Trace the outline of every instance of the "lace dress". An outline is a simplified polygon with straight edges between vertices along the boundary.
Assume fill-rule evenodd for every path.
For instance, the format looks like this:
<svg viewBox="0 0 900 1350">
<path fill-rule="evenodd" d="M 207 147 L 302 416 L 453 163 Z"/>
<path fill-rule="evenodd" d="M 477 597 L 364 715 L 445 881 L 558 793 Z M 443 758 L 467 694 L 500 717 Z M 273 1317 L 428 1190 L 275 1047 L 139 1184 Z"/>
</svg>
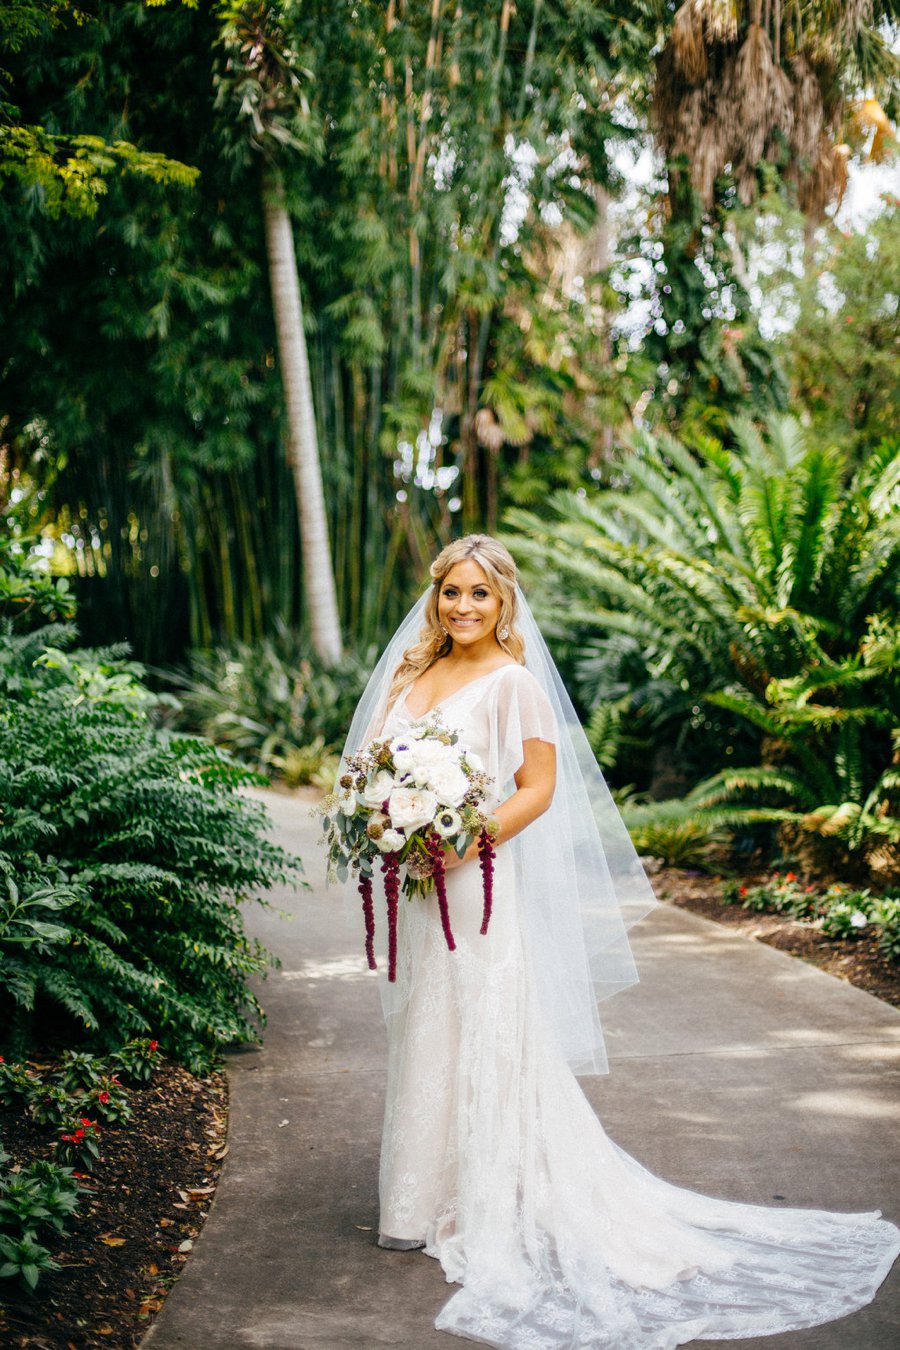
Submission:
<svg viewBox="0 0 900 1350">
<path fill-rule="evenodd" d="M 493 914 L 487 936 L 479 934 L 482 911 L 481 875 L 477 863 L 468 863 L 446 874 L 455 953 L 445 946 L 435 898 L 401 903 L 397 985 L 383 986 L 389 1038 L 389 1068 L 380 1175 L 380 1233 L 397 1245 L 425 1245 L 458 1289 L 439 1313 L 435 1327 L 491 1345 L 519 1350 L 667 1350 L 695 1339 L 736 1339 L 803 1328 L 841 1317 L 870 1301 L 900 1251 L 900 1232 L 876 1212 L 845 1214 L 725 1202 L 677 1187 L 653 1175 L 609 1139 L 543 1022 L 518 909 L 512 842 L 496 848 Z M 440 705 L 446 723 L 456 727 L 501 786 L 498 801 L 512 793 L 525 738 L 557 739 L 552 712 L 535 678 L 521 666 L 504 666 L 464 686 Z M 398 734 L 415 721 L 402 698 L 389 713 L 381 734 Z"/>
</svg>

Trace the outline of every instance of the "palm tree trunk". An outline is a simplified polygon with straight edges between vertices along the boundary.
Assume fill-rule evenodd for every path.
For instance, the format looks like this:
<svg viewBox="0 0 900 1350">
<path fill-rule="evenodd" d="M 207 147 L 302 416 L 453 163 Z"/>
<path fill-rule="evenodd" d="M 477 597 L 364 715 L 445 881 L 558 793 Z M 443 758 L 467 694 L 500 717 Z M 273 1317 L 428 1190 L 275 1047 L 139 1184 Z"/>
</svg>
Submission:
<svg viewBox="0 0 900 1350">
<path fill-rule="evenodd" d="M 273 175 L 263 177 L 263 201 L 270 280 L 288 421 L 287 458 L 294 480 L 300 536 L 306 606 L 313 645 L 320 659 L 335 665 L 341 658 L 342 646 L 318 448 L 313 399 L 292 230 L 281 184 Z"/>
</svg>

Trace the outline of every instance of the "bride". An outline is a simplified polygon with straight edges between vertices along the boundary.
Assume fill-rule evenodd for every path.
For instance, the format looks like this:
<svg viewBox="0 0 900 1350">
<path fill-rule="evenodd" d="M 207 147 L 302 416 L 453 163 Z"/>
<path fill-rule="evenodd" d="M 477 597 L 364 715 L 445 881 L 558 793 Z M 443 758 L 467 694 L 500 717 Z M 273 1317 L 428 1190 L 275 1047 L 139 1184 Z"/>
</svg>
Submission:
<svg viewBox="0 0 900 1350">
<path fill-rule="evenodd" d="M 474 844 L 463 859 L 447 850 L 447 890 L 456 951 L 445 944 L 435 895 L 401 905 L 396 982 L 380 982 L 389 1039 L 388 1083 L 381 1158 L 379 1246 L 397 1249 L 423 1248 L 459 1287 L 436 1319 L 436 1328 L 494 1346 L 539 1350 L 667 1350 L 695 1339 L 736 1339 L 788 1331 L 839 1318 L 871 1301 L 900 1250 L 900 1231 L 876 1212 L 845 1214 L 728 1202 L 676 1187 L 655 1176 L 608 1138 L 574 1075 L 608 1071 L 596 1001 L 637 981 L 626 931 L 656 900 L 521 590 L 511 554 L 488 535 L 470 535 L 446 547 L 431 565 L 432 585 L 398 629 L 367 686 L 348 734 L 345 757 L 376 736 L 399 736 L 435 710 L 480 758 L 497 786 L 492 811 L 498 822 L 491 925 L 482 936 L 482 883 Z"/>
</svg>

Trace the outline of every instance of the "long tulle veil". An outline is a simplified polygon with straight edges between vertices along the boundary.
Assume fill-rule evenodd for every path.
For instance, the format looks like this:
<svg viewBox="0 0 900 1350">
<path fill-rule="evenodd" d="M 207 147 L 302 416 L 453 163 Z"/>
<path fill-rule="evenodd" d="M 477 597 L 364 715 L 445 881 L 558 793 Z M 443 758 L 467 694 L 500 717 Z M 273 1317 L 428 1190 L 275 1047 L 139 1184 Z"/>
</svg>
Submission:
<svg viewBox="0 0 900 1350">
<path fill-rule="evenodd" d="M 520 896 L 528 950 L 540 1001 L 567 1061 L 576 1073 L 606 1073 L 608 1066 L 597 1003 L 638 982 L 627 930 L 657 904 L 653 889 L 589 745 L 571 701 L 521 588 L 517 586 L 516 625 L 525 641 L 525 664 L 550 700 L 559 730 L 556 791 L 550 808 L 508 844 L 515 856 L 517 889 Z M 427 591 L 412 607 L 392 637 L 369 680 L 352 720 L 342 754 L 342 762 L 377 733 L 386 715 L 391 679 L 404 651 L 416 641 L 423 626 Z M 404 995 L 393 987 L 382 992 L 393 1002 Z M 350 905 L 357 931 L 361 921 L 355 904 Z"/>
</svg>

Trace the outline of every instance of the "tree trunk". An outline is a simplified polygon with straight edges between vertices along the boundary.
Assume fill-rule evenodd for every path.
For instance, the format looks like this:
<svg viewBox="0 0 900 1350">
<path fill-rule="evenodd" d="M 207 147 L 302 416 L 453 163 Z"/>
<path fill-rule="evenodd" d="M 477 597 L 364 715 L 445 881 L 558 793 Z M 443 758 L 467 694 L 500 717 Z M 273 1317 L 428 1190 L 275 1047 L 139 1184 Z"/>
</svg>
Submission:
<svg viewBox="0 0 900 1350">
<path fill-rule="evenodd" d="M 300 535 L 306 606 L 314 650 L 323 661 L 335 665 L 341 658 L 342 646 L 318 448 L 313 399 L 291 222 L 284 203 L 283 188 L 272 176 L 263 177 L 263 203 L 271 287 L 288 423 L 287 459 L 293 475 Z"/>
</svg>

